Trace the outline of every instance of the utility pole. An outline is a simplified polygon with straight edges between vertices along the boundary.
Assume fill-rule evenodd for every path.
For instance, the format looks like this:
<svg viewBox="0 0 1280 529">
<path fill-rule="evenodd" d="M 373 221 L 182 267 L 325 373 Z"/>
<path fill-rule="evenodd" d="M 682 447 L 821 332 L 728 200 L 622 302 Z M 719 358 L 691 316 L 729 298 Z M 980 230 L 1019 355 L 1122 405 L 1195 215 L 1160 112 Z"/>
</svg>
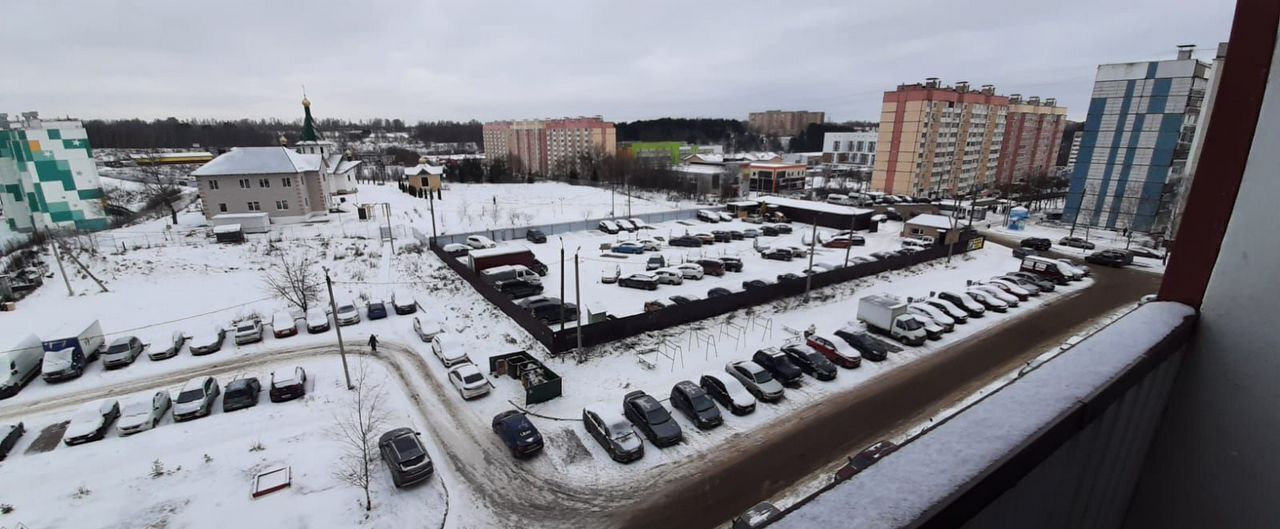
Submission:
<svg viewBox="0 0 1280 529">
<path fill-rule="evenodd" d="M 74 296 L 75 294 L 72 288 L 66 273 L 58 248 L 57 240 L 51 236 L 49 239 L 59 270 L 68 291 L 68 296 Z"/>
<path fill-rule="evenodd" d="M 575 297 L 577 306 L 576 325 L 575 329 L 577 337 L 577 350 L 581 353 L 583 346 L 582 336 L 581 332 L 583 307 L 581 303 L 580 276 L 579 263 L 578 256 L 580 251 L 580 247 L 575 253 Z"/>
<path fill-rule="evenodd" d="M 437 235 L 436 221 L 435 217 L 434 208 L 434 193 L 432 193 L 428 190 L 429 199 L 429 203 L 432 225 L 432 236 L 433 242 Z"/>
<path fill-rule="evenodd" d="M 624 191 L 626 195 L 627 205 L 627 214 L 628 218 L 632 218 L 631 199 L 631 195 L 629 187 L 629 180 L 627 179 L 627 175 L 624 174 Z"/>
<path fill-rule="evenodd" d="M 849 243 L 846 247 L 846 254 L 844 262 L 844 266 L 847 267 L 849 266 L 849 261 L 852 245 L 852 241 L 854 226 L 854 218 L 851 218 L 850 229 L 848 237 L 849 239 Z"/>
<path fill-rule="evenodd" d="M 332 284 L 328 268 L 324 266 L 326 284 L 328 291 L 332 313 L 334 319 L 333 324 L 337 335 L 338 347 L 343 367 L 346 384 L 348 390 L 353 390 L 354 388 L 351 382 L 349 372 L 348 365 L 345 354 L 345 348 L 342 339 L 341 326 L 337 318 L 338 313 L 333 293 Z"/>
<path fill-rule="evenodd" d="M 565 250 L 562 235 L 560 238 L 561 245 L 560 256 L 560 297 L 561 301 L 560 320 L 560 330 L 564 331 L 566 327 L 564 302 L 565 298 Z"/>
<path fill-rule="evenodd" d="M 812 237 L 811 237 L 809 253 L 808 268 L 805 273 L 806 275 L 806 286 L 803 299 L 806 304 L 809 300 L 809 297 L 813 273 L 813 266 L 814 250 L 816 243 L 816 239 L 818 215 L 815 213 L 812 220 L 813 224 Z"/>
</svg>

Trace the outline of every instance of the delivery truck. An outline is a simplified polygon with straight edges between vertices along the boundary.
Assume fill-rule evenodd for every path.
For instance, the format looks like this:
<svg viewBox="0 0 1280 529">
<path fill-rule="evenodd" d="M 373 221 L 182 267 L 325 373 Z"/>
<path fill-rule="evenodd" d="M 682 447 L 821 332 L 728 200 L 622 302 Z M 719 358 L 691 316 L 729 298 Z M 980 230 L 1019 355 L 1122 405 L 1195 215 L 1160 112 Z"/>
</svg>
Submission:
<svg viewBox="0 0 1280 529">
<path fill-rule="evenodd" d="M 886 334 L 905 344 L 918 346 L 924 343 L 927 337 L 927 333 L 923 323 L 918 316 L 908 312 L 908 304 L 902 300 L 893 296 L 885 295 L 873 295 L 860 298 L 858 307 L 857 318 L 865 324 L 870 331 Z"/>
<path fill-rule="evenodd" d="M 468 263 L 473 272 L 478 274 L 485 270 L 495 267 L 513 265 L 522 265 L 542 276 L 546 276 L 548 269 L 547 265 L 536 259 L 532 251 L 527 248 L 516 245 L 495 247 L 470 251 Z"/>
<path fill-rule="evenodd" d="M 10 347 L 5 351 L 0 353 L 0 399 L 8 398 L 15 395 L 41 372 L 42 362 L 44 352 L 43 343 L 36 335 L 30 335 L 25 339 Z"/>
<path fill-rule="evenodd" d="M 99 320 L 95 320 L 83 327 L 70 327 L 53 334 L 60 337 L 43 341 L 44 356 L 42 364 L 43 378 L 50 382 L 72 379 L 80 376 L 89 363 L 95 361 L 105 341 Z M 80 329 L 76 334 L 70 334 L 67 330 Z"/>
</svg>

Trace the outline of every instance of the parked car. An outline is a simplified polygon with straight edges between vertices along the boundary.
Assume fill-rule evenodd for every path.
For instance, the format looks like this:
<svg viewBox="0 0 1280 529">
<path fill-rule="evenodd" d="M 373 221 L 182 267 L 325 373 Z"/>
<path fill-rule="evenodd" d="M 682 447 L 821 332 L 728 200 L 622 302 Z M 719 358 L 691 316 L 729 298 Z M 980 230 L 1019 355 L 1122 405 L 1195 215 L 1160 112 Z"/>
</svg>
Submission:
<svg viewBox="0 0 1280 529">
<path fill-rule="evenodd" d="M 695 248 L 703 246 L 702 240 L 696 237 L 686 235 L 684 236 L 674 237 L 668 241 L 667 245 L 674 247 L 691 247 Z"/>
<path fill-rule="evenodd" d="M 1043 292 L 1051 292 L 1056 289 L 1056 285 L 1053 281 L 1047 280 L 1038 275 L 1027 272 L 1019 271 L 1008 273 L 1005 277 L 1013 278 L 1027 282 L 1037 287 Z"/>
<path fill-rule="evenodd" d="M 241 345 L 258 342 L 261 342 L 263 338 L 263 328 L 260 322 L 256 319 L 249 319 L 238 322 L 234 324 L 235 332 L 235 344 Z"/>
<path fill-rule="evenodd" d="M 664 256 L 660 255 L 651 255 L 646 262 L 646 271 L 653 271 L 667 267 L 666 266 L 666 261 Z"/>
<path fill-rule="evenodd" d="M 708 233 L 696 233 L 692 236 L 699 240 L 702 245 L 712 245 L 716 242 L 714 236 Z"/>
<path fill-rule="evenodd" d="M 1126 251 L 1129 255 L 1136 257 L 1141 257 L 1151 259 L 1163 259 L 1163 254 L 1160 250 L 1153 248 L 1141 246 L 1130 246 Z"/>
<path fill-rule="evenodd" d="M 278 339 L 296 335 L 298 331 L 297 321 L 292 313 L 288 311 L 279 311 L 273 315 L 271 322 L 273 336 Z"/>
<path fill-rule="evenodd" d="M 774 378 L 770 372 L 755 362 L 749 361 L 736 361 L 727 363 L 725 371 L 746 388 L 757 400 L 770 403 L 780 401 L 784 395 L 784 389 L 782 384 Z"/>
<path fill-rule="evenodd" d="M 736 378 L 726 373 L 709 372 L 702 375 L 699 380 L 699 386 L 718 404 L 734 415 L 746 415 L 755 411 L 756 399 Z"/>
<path fill-rule="evenodd" d="M 780 283 L 786 281 L 796 280 L 799 279 L 803 279 L 804 276 L 792 273 L 784 273 L 776 276 L 776 280 Z"/>
<path fill-rule="evenodd" d="M 169 410 L 171 406 L 171 397 L 167 391 L 158 391 L 151 395 L 142 395 L 126 401 L 121 407 L 120 415 L 117 424 L 117 431 L 123 436 L 141 432 L 155 427 Z"/>
<path fill-rule="evenodd" d="M 977 283 L 970 286 L 970 290 L 978 290 L 988 294 L 1006 303 L 1011 308 L 1019 306 L 1021 299 L 1017 296 L 1000 288 L 990 284 L 984 283 Z"/>
<path fill-rule="evenodd" d="M 789 360 L 785 354 L 773 347 L 758 350 L 752 357 L 752 360 L 770 372 L 776 380 L 788 387 L 796 387 L 800 385 L 803 374 L 799 367 Z"/>
<path fill-rule="evenodd" d="M 415 333 L 423 342 L 430 343 L 436 335 L 446 332 L 443 325 L 440 321 L 433 318 L 422 319 L 418 317 L 414 317 L 412 326 Z"/>
<path fill-rule="evenodd" d="M 634 225 L 639 230 L 646 230 L 655 229 L 654 227 L 648 224 L 644 221 L 638 218 L 631 218 L 627 220 Z"/>
<path fill-rule="evenodd" d="M 805 344 L 810 348 L 826 357 L 831 363 L 847 369 L 856 368 L 860 366 L 862 357 L 860 352 L 850 347 L 842 348 L 830 339 L 816 334 L 812 334 L 806 338 Z"/>
<path fill-rule="evenodd" d="M 676 383 L 670 394 L 670 401 L 672 408 L 680 412 L 699 429 L 704 430 L 713 429 L 723 423 L 723 417 L 711 398 L 704 389 L 690 381 L 686 380 Z"/>
<path fill-rule="evenodd" d="M 447 333 L 442 333 L 435 335 L 432 339 L 431 346 L 433 354 L 440 360 L 445 367 L 452 367 L 458 364 L 469 363 L 470 361 L 463 348 L 461 343 L 454 335 Z"/>
<path fill-rule="evenodd" d="M 835 336 L 843 340 L 850 346 L 859 352 L 863 358 L 873 362 L 880 362 L 886 360 L 890 349 L 886 347 L 882 347 L 887 343 L 871 336 L 867 333 L 854 327 L 843 327 L 834 332 Z"/>
<path fill-rule="evenodd" d="M 982 317 L 987 309 L 986 305 L 979 302 L 970 296 L 963 292 L 958 292 L 942 291 L 936 294 L 937 298 L 947 301 L 964 311 L 970 318 L 978 318 Z"/>
<path fill-rule="evenodd" d="M 882 251 L 870 253 L 870 256 L 878 260 L 884 260 L 893 258 L 897 256 L 897 254 L 890 252 Z"/>
<path fill-rule="evenodd" d="M 780 234 L 790 234 L 794 231 L 791 226 L 787 224 L 779 222 L 779 223 L 773 225 L 772 227 L 776 229 Z M 785 219 L 785 216 L 780 218 Z M 782 214 L 776 214 L 780 216 Z"/>
<path fill-rule="evenodd" d="M 768 283 L 762 280 L 757 279 L 753 280 L 748 280 L 743 282 L 742 286 L 744 290 L 748 290 L 764 288 L 768 288 Z"/>
<path fill-rule="evenodd" d="M 854 456 L 849 458 L 848 463 L 843 467 L 837 471 L 837 479 L 846 480 L 856 475 L 884 457 L 896 451 L 897 445 L 890 441 L 884 440 L 876 443 L 864 449 Z"/>
<path fill-rule="evenodd" d="M 175 422 L 180 422 L 206 416 L 211 413 L 214 402 L 220 394 L 220 388 L 215 378 L 210 376 L 192 378 L 184 383 L 172 408 L 172 414 Z"/>
<path fill-rule="evenodd" d="M 1070 281 L 1078 281 L 1090 275 L 1090 271 L 1087 266 L 1067 259 L 1056 259 L 1056 262 L 1060 263 L 1071 275 Z"/>
<path fill-rule="evenodd" d="M 225 339 L 226 334 L 226 330 L 219 325 L 213 327 L 208 333 L 194 335 L 190 341 L 189 349 L 192 355 L 197 356 L 215 353 L 220 350 Z"/>
<path fill-rule="evenodd" d="M 544 232 L 538 229 L 530 229 L 526 231 L 525 238 L 530 242 L 538 244 L 546 243 L 547 238 Z"/>
<path fill-rule="evenodd" d="M 531 457 L 541 451 L 544 446 L 544 440 L 540 433 L 527 417 L 525 413 L 515 410 L 509 410 L 497 414 L 492 421 L 492 429 L 509 449 L 513 457 L 520 459 Z"/>
<path fill-rule="evenodd" d="M 346 326 L 355 324 L 361 321 L 359 310 L 354 304 L 347 303 L 338 305 L 334 318 L 339 326 Z"/>
<path fill-rule="evenodd" d="M 807 345 L 798 344 L 785 346 L 781 349 L 788 360 L 803 372 L 821 381 L 827 381 L 834 380 L 838 373 L 836 367 L 826 356 Z"/>
<path fill-rule="evenodd" d="M 694 299 L 686 296 L 677 295 L 675 296 L 670 296 L 668 299 L 677 305 L 691 303 L 695 300 Z"/>
<path fill-rule="evenodd" d="M 770 502 L 764 501 L 753 506 L 732 519 L 730 523 L 730 529 L 760 529 L 765 527 L 777 520 L 783 517 L 782 511 Z"/>
<path fill-rule="evenodd" d="M 615 219 L 614 221 L 621 229 L 629 232 L 633 232 L 639 230 L 638 226 L 634 225 L 629 219 Z"/>
<path fill-rule="evenodd" d="M 1020 302 L 1025 301 L 1031 297 L 1039 295 L 1039 289 L 1034 289 L 1028 290 L 1011 281 L 997 278 L 985 281 L 985 284 L 995 287 L 1008 294 L 1015 296 Z"/>
<path fill-rule="evenodd" d="M 525 279 L 512 279 L 498 282 L 497 289 L 511 299 L 519 299 L 528 297 L 538 295 L 544 292 L 544 286 L 540 283 L 533 283 Z"/>
<path fill-rule="evenodd" d="M 610 249 L 613 253 L 628 254 L 644 254 L 644 246 L 634 241 L 625 241 L 615 245 Z"/>
<path fill-rule="evenodd" d="M 620 233 L 621 229 L 617 224 L 612 221 L 608 220 L 603 220 L 598 223 L 597 228 L 601 231 L 607 234 L 615 234 Z"/>
<path fill-rule="evenodd" d="M 1002 300 L 996 297 L 989 292 L 974 288 L 970 288 L 963 293 L 968 296 L 985 307 L 986 309 L 1001 313 L 1007 312 L 1009 305 Z"/>
<path fill-rule="evenodd" d="M 727 243 L 733 241 L 732 236 L 730 232 L 726 230 L 713 230 L 712 235 L 714 242 L 723 243 Z"/>
<path fill-rule="evenodd" d="M 3 461 L 25 432 L 25 425 L 21 422 L 16 423 L 0 425 L 0 461 Z"/>
<path fill-rule="evenodd" d="M 104 368 L 110 370 L 130 366 L 143 352 L 144 346 L 140 339 L 135 336 L 124 336 L 113 339 L 101 355 Z"/>
<path fill-rule="evenodd" d="M 696 214 L 696 218 L 699 220 L 710 223 L 717 223 L 721 221 L 720 217 L 717 212 L 712 211 L 708 210 L 699 210 Z"/>
<path fill-rule="evenodd" d="M 372 320 L 382 319 L 387 317 L 388 313 L 385 302 L 381 301 L 369 301 L 366 306 L 366 313 L 369 319 Z"/>
<path fill-rule="evenodd" d="M 950 332 L 954 331 L 955 319 L 949 316 L 942 310 L 923 302 L 913 302 L 908 305 L 908 313 L 914 314 L 925 319 L 926 324 L 932 322 L 941 327 L 942 332 Z"/>
<path fill-rule="evenodd" d="M 681 428 L 668 411 L 658 400 L 644 392 L 638 390 L 627 393 L 623 399 L 624 416 L 652 443 L 659 448 L 673 446 L 681 442 L 683 437 Z"/>
<path fill-rule="evenodd" d="M 725 211 L 718 211 L 717 214 L 722 222 L 729 222 L 737 219 L 737 217 L 730 213 Z"/>
<path fill-rule="evenodd" d="M 1086 256 L 1085 261 L 1089 263 L 1115 267 L 1122 267 L 1132 262 L 1132 255 L 1116 250 L 1103 250 Z"/>
<path fill-rule="evenodd" d="M 719 257 L 718 259 L 723 265 L 724 270 L 730 272 L 742 272 L 744 268 L 743 263 L 740 258 L 734 257 Z"/>
<path fill-rule="evenodd" d="M 588 432 L 606 451 L 613 460 L 622 463 L 627 463 L 640 459 L 644 452 L 642 440 L 636 435 L 632 426 L 624 415 L 602 404 L 594 404 L 584 408 L 582 415 L 584 426 Z"/>
<path fill-rule="evenodd" d="M 468 255 L 472 248 L 472 247 L 466 244 L 456 243 L 443 245 L 442 250 L 447 254 L 455 258 Z"/>
<path fill-rule="evenodd" d="M 745 238 L 744 232 L 740 230 L 729 230 L 731 240 L 744 240 Z"/>
<path fill-rule="evenodd" d="M 1029 248 L 1018 247 L 1012 249 L 1012 255 L 1014 258 L 1021 259 L 1030 256 L 1034 256 L 1041 255 L 1036 251 Z"/>
<path fill-rule="evenodd" d="M 466 245 L 473 249 L 484 249 L 497 247 L 494 241 L 487 237 L 479 235 L 471 235 L 466 238 Z"/>
<path fill-rule="evenodd" d="M 1048 251 L 1051 249 L 1052 243 L 1048 238 L 1029 237 L 1021 240 L 1019 244 L 1021 248 L 1029 248 L 1038 251 Z"/>
<path fill-rule="evenodd" d="M 777 227 L 773 226 L 762 226 L 760 229 L 760 234 L 763 236 L 768 236 L 770 237 L 775 236 L 779 236 L 780 232 Z"/>
<path fill-rule="evenodd" d="M 326 311 L 321 308 L 312 308 L 307 311 L 306 316 L 306 324 L 308 333 L 312 334 L 324 332 L 328 331 L 330 327 L 330 320 Z"/>
<path fill-rule="evenodd" d="M 761 258 L 766 259 L 785 261 L 791 261 L 793 257 L 791 250 L 784 248 L 769 248 L 761 251 Z"/>
<path fill-rule="evenodd" d="M 430 477 L 434 470 L 433 463 L 419 438 L 419 433 L 409 428 L 401 427 L 386 432 L 380 436 L 378 443 L 380 455 L 390 472 L 394 485 L 398 488 L 404 488 L 424 481 Z"/>
<path fill-rule="evenodd" d="M 707 294 L 707 298 L 726 296 L 732 294 L 730 290 L 720 287 L 709 289 Z"/>
<path fill-rule="evenodd" d="M 694 261 L 703 268 L 705 275 L 722 276 L 726 274 L 726 267 L 724 262 L 718 259 L 699 259 Z"/>
<path fill-rule="evenodd" d="M 665 268 L 661 269 L 655 270 L 651 274 L 658 284 L 665 284 L 678 285 L 682 284 L 684 275 L 681 270 L 674 268 Z"/>
<path fill-rule="evenodd" d="M 752 238 L 752 239 L 760 237 L 760 230 L 753 228 L 747 228 L 742 231 L 743 237 L 746 238 Z"/>
<path fill-rule="evenodd" d="M 490 390 L 489 382 L 480 369 L 470 362 L 465 362 L 450 369 L 448 373 L 448 379 L 464 400 L 474 399 L 488 394 Z"/>
<path fill-rule="evenodd" d="M 861 243 L 855 242 L 855 238 L 849 237 L 835 237 L 823 243 L 822 246 L 829 248 L 848 248 L 852 246 L 858 246 L 865 245 L 865 239 L 858 237 L 857 239 Z"/>
<path fill-rule="evenodd" d="M 180 331 L 176 330 L 169 333 L 168 339 L 153 339 L 147 349 L 148 353 L 148 358 L 153 361 L 157 361 L 171 358 L 177 355 L 188 338 Z"/>
<path fill-rule="evenodd" d="M 658 282 L 653 275 L 646 274 L 632 274 L 632 275 L 619 279 L 618 284 L 623 287 L 647 290 L 656 290 L 658 287 Z"/>
<path fill-rule="evenodd" d="M 682 263 L 674 267 L 681 272 L 684 279 L 690 279 L 699 280 L 703 278 L 705 274 L 705 269 L 700 264 L 692 262 Z"/>
<path fill-rule="evenodd" d="M 103 438 L 108 430 L 120 415 L 120 409 L 118 401 L 110 399 L 90 402 L 83 405 L 74 413 L 63 435 L 63 442 L 69 446 L 98 440 Z"/>
<path fill-rule="evenodd" d="M 932 297 L 921 300 L 921 303 L 934 307 L 942 311 L 948 316 L 952 318 L 957 323 L 962 324 L 967 323 L 969 317 L 969 313 L 955 304 L 937 297 Z"/>
<path fill-rule="evenodd" d="M 307 375 L 303 367 L 296 367 L 292 370 L 287 370 L 278 373 L 273 371 L 270 378 L 269 399 L 273 402 L 285 402 L 305 396 Z"/>
<path fill-rule="evenodd" d="M 545 324 L 553 324 L 563 321 L 575 321 L 578 317 L 578 308 L 576 304 L 570 303 L 563 303 L 557 298 L 541 296 L 530 297 L 518 301 L 517 305 L 531 312 L 537 318 Z"/>
<path fill-rule="evenodd" d="M 1064 237 L 1059 240 L 1058 244 L 1065 246 L 1089 250 L 1094 250 L 1097 246 L 1093 243 L 1077 237 Z"/>
<path fill-rule="evenodd" d="M 405 315 L 415 313 L 418 305 L 416 299 L 412 293 L 402 290 L 398 290 L 392 293 L 391 302 L 395 313 L 399 315 Z"/>
<path fill-rule="evenodd" d="M 259 402 L 261 387 L 259 380 L 255 377 L 236 378 L 226 385 L 223 395 L 223 412 L 229 412 L 256 406 Z"/>
<path fill-rule="evenodd" d="M 651 251 L 658 251 L 662 249 L 662 244 L 660 241 L 653 239 L 642 239 L 634 241 L 641 245 L 646 252 Z"/>
</svg>

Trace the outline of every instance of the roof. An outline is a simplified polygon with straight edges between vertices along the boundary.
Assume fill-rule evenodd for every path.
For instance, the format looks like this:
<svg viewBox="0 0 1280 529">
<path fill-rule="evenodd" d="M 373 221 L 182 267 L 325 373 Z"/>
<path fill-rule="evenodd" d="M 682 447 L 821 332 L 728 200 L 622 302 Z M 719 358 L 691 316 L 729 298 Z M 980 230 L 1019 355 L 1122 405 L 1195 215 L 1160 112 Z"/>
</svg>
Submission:
<svg viewBox="0 0 1280 529">
<path fill-rule="evenodd" d="M 673 168 L 673 170 L 680 173 L 693 174 L 721 174 L 725 172 L 725 167 L 717 165 L 693 164 L 683 164 Z"/>
<path fill-rule="evenodd" d="M 844 215 L 859 215 L 872 213 L 872 210 L 844 206 L 822 202 L 771 196 L 765 196 L 758 199 L 768 205 L 790 207 L 824 213 L 828 213 Z"/>
<path fill-rule="evenodd" d="M 406 176 L 414 176 L 425 173 L 432 175 L 443 175 L 444 170 L 444 166 L 436 166 L 428 164 L 421 164 L 419 165 L 405 168 L 404 172 Z"/>
<path fill-rule="evenodd" d="M 241 224 L 226 224 L 213 227 L 213 233 L 217 234 L 241 232 Z"/>
<path fill-rule="evenodd" d="M 907 220 L 906 224 L 928 227 L 945 230 L 951 230 L 953 227 L 953 219 L 947 216 L 932 214 L 921 214 Z"/>
<path fill-rule="evenodd" d="M 769 162 L 753 162 L 749 165 L 754 168 L 794 168 L 798 167 L 802 168 L 806 165 L 802 163 L 791 163 Z"/>
<path fill-rule="evenodd" d="M 262 174 L 292 174 L 320 170 L 321 156 L 313 154 L 301 154 L 285 147 L 237 147 L 202 166 L 192 173 L 193 176 L 247 175 Z"/>
</svg>

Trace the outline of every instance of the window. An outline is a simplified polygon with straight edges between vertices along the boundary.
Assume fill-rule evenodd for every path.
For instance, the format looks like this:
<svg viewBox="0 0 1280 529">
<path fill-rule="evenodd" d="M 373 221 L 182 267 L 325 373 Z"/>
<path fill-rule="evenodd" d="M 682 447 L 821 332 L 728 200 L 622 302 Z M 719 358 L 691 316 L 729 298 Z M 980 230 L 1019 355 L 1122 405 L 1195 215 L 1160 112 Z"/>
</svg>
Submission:
<svg viewBox="0 0 1280 529">
<path fill-rule="evenodd" d="M 245 189 L 251 188 L 250 187 L 250 180 L 246 178 L 247 179 L 239 179 L 239 187 Z"/>
<path fill-rule="evenodd" d="M 270 184 L 269 179 L 265 178 L 260 178 L 258 183 L 260 187 L 265 188 L 270 188 Z"/>
<path fill-rule="evenodd" d="M 277 210 L 288 210 L 289 208 L 287 200 L 277 200 L 275 204 Z"/>
<path fill-rule="evenodd" d="M 225 203 L 219 203 L 219 211 L 222 212 L 226 212 L 228 211 L 227 204 Z"/>
<path fill-rule="evenodd" d="M 255 201 L 251 201 L 247 203 L 248 211 L 261 211 L 261 207 L 259 202 Z"/>
<path fill-rule="evenodd" d="M 833 143 L 832 152 L 836 152 L 840 151 L 840 141 L 834 141 Z"/>
<path fill-rule="evenodd" d="M 212 179 L 208 181 L 208 186 L 210 190 L 218 190 L 219 188 L 219 182 L 216 180 Z"/>
<path fill-rule="evenodd" d="M 291 178 L 287 177 L 283 178 L 282 179 L 282 186 L 285 187 L 291 187 Z"/>
</svg>

